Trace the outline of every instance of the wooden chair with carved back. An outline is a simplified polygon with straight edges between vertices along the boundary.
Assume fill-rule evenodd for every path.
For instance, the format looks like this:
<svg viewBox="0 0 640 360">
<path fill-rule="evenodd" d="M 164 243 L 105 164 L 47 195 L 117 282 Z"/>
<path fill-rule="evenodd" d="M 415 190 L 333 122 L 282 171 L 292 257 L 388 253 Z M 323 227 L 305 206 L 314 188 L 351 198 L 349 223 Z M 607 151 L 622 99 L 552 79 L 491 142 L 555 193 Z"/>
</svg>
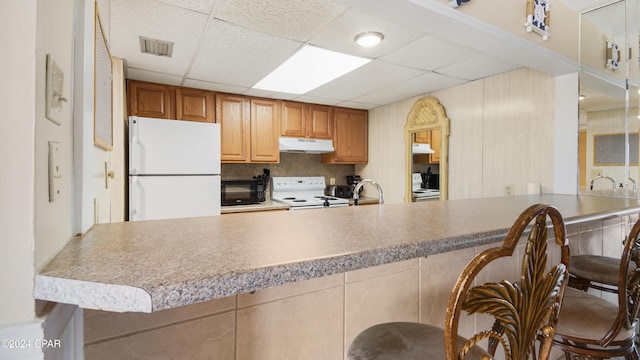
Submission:
<svg viewBox="0 0 640 360">
<path fill-rule="evenodd" d="M 460 275 L 452 291 L 446 312 L 444 328 L 416 322 L 396 322 L 377 324 L 362 331 L 350 345 L 347 356 L 349 360 L 434 359 L 491 359 L 496 353 L 497 347 L 501 347 L 506 359 L 547 359 L 551 348 L 558 314 L 567 280 L 567 269 L 570 257 L 563 218 L 555 207 L 541 204 L 529 207 L 519 216 L 509 231 L 502 245 L 484 251 L 473 258 Z M 511 257 L 522 252 L 521 272 L 517 281 L 501 279 L 476 286 L 481 270 L 497 259 Z M 469 337 L 463 337 L 458 332 L 463 310 L 470 316 L 477 314 L 486 314 L 494 319 L 492 328 L 477 331 Z M 524 251 L 516 251 L 519 241 L 528 230 Z M 549 252 L 548 244 L 559 247 Z M 553 229 L 548 237 L 547 228 Z"/>
<path fill-rule="evenodd" d="M 571 285 L 567 287 L 559 317 L 557 330 L 553 345 L 565 352 L 566 359 L 601 359 L 623 357 L 627 359 L 639 359 L 636 337 L 636 331 L 640 309 L 640 238 L 640 221 L 637 221 L 626 238 L 621 258 L 614 261 L 606 259 L 599 261 L 609 267 L 613 264 L 619 264 L 615 273 L 617 281 L 612 285 L 611 274 L 594 275 L 590 278 L 580 276 L 577 282 L 574 274 Z M 613 292 L 617 295 L 615 303 L 605 299 L 592 289 Z M 605 272 L 606 267 L 600 269 Z"/>
</svg>

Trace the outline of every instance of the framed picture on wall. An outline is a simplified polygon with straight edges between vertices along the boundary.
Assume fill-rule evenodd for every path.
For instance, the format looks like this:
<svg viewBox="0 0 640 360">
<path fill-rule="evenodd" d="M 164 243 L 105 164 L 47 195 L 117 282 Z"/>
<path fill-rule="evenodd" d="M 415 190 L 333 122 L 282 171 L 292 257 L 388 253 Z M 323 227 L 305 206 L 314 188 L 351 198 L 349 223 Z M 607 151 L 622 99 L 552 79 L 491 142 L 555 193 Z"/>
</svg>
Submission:
<svg viewBox="0 0 640 360">
<path fill-rule="evenodd" d="M 97 5 L 96 3 L 95 14 L 95 47 L 94 80 L 94 144 L 99 147 L 109 151 L 113 149 L 112 105 L 112 61 L 100 19 Z"/>
</svg>

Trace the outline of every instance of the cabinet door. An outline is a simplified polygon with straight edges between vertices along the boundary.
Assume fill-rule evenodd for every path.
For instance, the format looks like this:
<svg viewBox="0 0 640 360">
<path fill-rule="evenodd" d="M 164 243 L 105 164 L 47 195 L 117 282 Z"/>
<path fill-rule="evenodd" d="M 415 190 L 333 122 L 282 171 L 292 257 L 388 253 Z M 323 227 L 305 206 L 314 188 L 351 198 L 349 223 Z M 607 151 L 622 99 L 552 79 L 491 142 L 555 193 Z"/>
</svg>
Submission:
<svg viewBox="0 0 640 360">
<path fill-rule="evenodd" d="M 171 86 L 166 85 L 128 80 L 129 104 L 129 116 L 136 116 L 170 119 L 174 119 L 175 115 L 173 103 L 173 91 Z"/>
<path fill-rule="evenodd" d="M 322 155 L 322 163 L 364 164 L 368 162 L 368 133 L 367 112 L 362 110 L 336 108 L 334 111 L 334 152 Z"/>
<path fill-rule="evenodd" d="M 258 99 L 251 99 L 251 154 L 250 161 L 260 163 L 279 163 L 279 145 L 278 140 L 280 133 L 280 111 L 279 102 L 274 100 Z"/>
<path fill-rule="evenodd" d="M 302 103 L 286 101 L 282 101 L 282 106 L 281 131 L 281 136 L 296 137 L 305 137 L 307 129 L 306 125 L 307 115 L 306 117 L 307 109 L 307 105 Z"/>
<path fill-rule="evenodd" d="M 431 142 L 431 131 L 422 131 L 414 134 L 414 141 L 415 143 L 419 143 L 430 144 Z"/>
<path fill-rule="evenodd" d="M 309 115 L 307 136 L 312 138 L 321 139 L 332 139 L 333 135 L 333 110 L 330 106 L 313 105 L 309 105 Z"/>
<path fill-rule="evenodd" d="M 230 163 L 249 162 L 250 146 L 250 133 L 249 102 L 247 98 L 243 96 L 220 94 L 216 94 L 216 119 L 221 127 L 221 161 Z"/>
<path fill-rule="evenodd" d="M 176 118 L 179 120 L 184 120 L 204 122 L 214 122 L 214 93 L 209 91 L 183 88 L 176 88 L 175 92 L 176 100 Z"/>
<path fill-rule="evenodd" d="M 432 148 L 435 152 L 432 154 L 430 154 L 430 162 L 433 163 L 439 163 L 440 161 L 441 149 L 441 130 L 439 129 L 433 129 L 435 130 L 431 130 L 431 146 Z"/>
</svg>

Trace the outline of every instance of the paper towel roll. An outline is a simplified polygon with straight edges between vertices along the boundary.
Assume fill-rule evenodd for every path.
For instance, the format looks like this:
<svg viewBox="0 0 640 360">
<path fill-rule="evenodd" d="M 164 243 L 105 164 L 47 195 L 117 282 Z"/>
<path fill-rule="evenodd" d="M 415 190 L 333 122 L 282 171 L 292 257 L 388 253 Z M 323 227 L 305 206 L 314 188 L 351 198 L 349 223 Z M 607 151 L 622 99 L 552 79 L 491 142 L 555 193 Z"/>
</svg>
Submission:
<svg viewBox="0 0 640 360">
<path fill-rule="evenodd" d="M 541 190 L 540 189 L 540 184 L 538 183 L 528 183 L 527 188 L 527 194 L 540 194 Z"/>
</svg>

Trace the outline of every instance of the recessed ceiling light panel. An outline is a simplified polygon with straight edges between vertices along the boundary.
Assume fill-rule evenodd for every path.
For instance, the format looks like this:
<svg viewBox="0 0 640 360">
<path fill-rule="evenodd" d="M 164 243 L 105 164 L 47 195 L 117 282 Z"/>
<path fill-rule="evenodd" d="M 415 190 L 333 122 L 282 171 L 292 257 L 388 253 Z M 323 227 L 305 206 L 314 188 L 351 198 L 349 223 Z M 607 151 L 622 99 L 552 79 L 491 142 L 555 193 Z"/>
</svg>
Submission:
<svg viewBox="0 0 640 360">
<path fill-rule="evenodd" d="M 291 57 L 268 75 L 252 87 L 258 89 L 295 94 L 303 94 L 335 79 L 364 65 L 372 60 L 358 57 L 307 45 L 303 47 Z"/>
<path fill-rule="evenodd" d="M 356 36 L 354 40 L 359 46 L 366 47 L 370 47 L 374 46 L 378 44 L 383 40 L 384 36 L 381 32 L 366 32 L 365 33 L 361 33 Z"/>
</svg>

